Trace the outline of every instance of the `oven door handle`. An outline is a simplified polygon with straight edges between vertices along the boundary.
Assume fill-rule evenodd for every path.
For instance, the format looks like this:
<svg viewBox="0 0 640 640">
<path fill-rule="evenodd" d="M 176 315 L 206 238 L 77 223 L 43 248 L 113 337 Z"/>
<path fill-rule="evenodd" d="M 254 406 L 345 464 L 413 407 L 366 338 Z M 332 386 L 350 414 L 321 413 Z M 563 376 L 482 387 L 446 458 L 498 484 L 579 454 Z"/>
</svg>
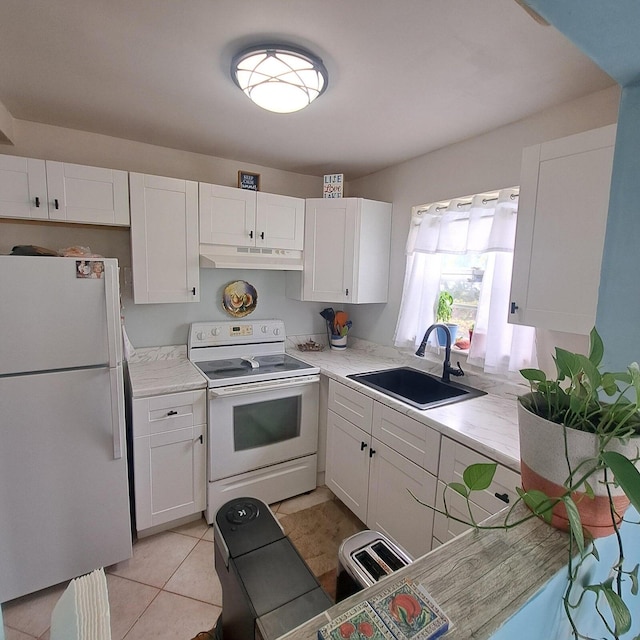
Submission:
<svg viewBox="0 0 640 640">
<path fill-rule="evenodd" d="M 214 388 L 209 390 L 209 397 L 214 398 L 234 396 L 280 389 L 293 388 L 315 383 L 319 382 L 321 376 L 317 375 L 309 375 L 270 381 L 266 381 Z"/>
</svg>

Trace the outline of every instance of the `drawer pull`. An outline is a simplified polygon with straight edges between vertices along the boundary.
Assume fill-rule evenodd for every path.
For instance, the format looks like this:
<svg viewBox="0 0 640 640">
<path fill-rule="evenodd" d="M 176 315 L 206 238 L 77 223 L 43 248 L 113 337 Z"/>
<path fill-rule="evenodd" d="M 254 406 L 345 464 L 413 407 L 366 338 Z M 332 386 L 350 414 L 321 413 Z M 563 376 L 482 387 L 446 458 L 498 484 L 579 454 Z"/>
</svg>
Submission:
<svg viewBox="0 0 640 640">
<path fill-rule="evenodd" d="M 202 443 L 203 445 L 203 435 L 200 435 L 197 439 L 196 437 L 196 441 L 199 441 L 201 445 Z"/>
<path fill-rule="evenodd" d="M 361 442 L 360 450 L 362 451 L 368 446 L 366 442 Z"/>
<path fill-rule="evenodd" d="M 179 414 L 178 413 L 178 412 L 174 410 L 172 410 L 167 413 L 167 416 L 171 416 Z"/>
<path fill-rule="evenodd" d="M 507 504 L 509 504 L 510 500 L 509 501 L 509 496 L 506 492 L 501 494 L 497 492 L 493 495 L 496 495 L 494 496 Z"/>
<path fill-rule="evenodd" d="M 376 452 L 374 449 L 370 448 L 369 451 L 369 456 L 371 459 Z"/>
</svg>

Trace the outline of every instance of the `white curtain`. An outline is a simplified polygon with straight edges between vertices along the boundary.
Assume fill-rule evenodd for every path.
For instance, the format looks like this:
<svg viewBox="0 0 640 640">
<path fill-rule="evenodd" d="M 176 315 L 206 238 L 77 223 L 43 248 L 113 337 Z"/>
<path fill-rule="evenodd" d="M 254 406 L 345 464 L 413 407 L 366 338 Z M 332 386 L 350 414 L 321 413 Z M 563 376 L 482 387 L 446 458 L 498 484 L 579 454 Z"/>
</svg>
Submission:
<svg viewBox="0 0 640 640">
<path fill-rule="evenodd" d="M 507 374 L 525 367 L 536 366 L 535 349 L 535 329 L 507 323 L 517 209 L 517 189 L 504 189 L 496 195 L 482 194 L 469 199 L 457 199 L 447 203 L 437 203 L 413 214 L 406 247 L 407 259 L 402 299 L 394 341 L 396 346 L 416 349 L 427 327 L 434 322 L 436 297 L 439 291 L 442 254 L 487 253 L 487 264 L 482 283 L 474 331 L 467 362 L 489 373 Z"/>
</svg>

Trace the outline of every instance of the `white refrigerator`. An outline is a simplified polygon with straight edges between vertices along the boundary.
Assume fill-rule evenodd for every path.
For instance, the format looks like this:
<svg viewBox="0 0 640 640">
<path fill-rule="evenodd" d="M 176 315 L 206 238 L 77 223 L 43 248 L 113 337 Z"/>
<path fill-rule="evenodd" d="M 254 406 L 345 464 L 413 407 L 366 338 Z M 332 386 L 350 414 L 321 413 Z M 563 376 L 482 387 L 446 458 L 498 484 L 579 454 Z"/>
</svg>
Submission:
<svg viewBox="0 0 640 640">
<path fill-rule="evenodd" d="M 129 558 L 132 552 L 126 448 L 118 267 L 115 259 L 86 260 L 54 257 L 0 256 L 0 603 L 58 583 Z"/>
</svg>

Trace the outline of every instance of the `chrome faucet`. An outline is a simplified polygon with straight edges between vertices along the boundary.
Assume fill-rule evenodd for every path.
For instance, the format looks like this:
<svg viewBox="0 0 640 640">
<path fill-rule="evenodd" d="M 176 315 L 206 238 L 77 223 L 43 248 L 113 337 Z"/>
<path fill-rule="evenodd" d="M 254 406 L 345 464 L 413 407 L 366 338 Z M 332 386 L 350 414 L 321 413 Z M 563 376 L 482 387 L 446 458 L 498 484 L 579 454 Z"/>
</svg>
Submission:
<svg viewBox="0 0 640 640">
<path fill-rule="evenodd" d="M 459 362 L 457 362 L 457 368 L 452 367 L 450 363 L 451 345 L 451 334 L 449 328 L 444 324 L 436 323 L 429 326 L 425 333 L 418 349 L 414 355 L 422 357 L 424 356 L 426 344 L 429 336 L 434 329 L 439 328 L 443 329 L 446 337 L 445 356 L 443 367 L 442 382 L 450 382 L 450 374 L 459 377 L 464 375 L 464 371 L 462 370 Z"/>
</svg>

